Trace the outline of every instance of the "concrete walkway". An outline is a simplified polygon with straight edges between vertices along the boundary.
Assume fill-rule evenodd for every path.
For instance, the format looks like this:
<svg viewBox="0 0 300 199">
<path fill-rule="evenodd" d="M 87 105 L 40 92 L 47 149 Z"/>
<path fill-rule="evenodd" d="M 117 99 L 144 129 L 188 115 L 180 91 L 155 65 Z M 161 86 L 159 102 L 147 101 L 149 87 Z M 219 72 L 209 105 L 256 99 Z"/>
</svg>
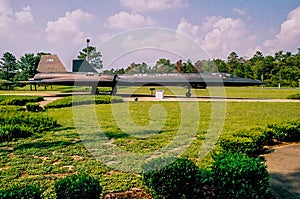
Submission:
<svg viewBox="0 0 300 199">
<path fill-rule="evenodd" d="M 265 155 L 267 165 L 271 178 L 271 189 L 274 195 L 278 199 L 300 199 L 300 143 L 296 144 L 288 145 L 276 148 L 274 152 L 269 154 Z"/>
</svg>

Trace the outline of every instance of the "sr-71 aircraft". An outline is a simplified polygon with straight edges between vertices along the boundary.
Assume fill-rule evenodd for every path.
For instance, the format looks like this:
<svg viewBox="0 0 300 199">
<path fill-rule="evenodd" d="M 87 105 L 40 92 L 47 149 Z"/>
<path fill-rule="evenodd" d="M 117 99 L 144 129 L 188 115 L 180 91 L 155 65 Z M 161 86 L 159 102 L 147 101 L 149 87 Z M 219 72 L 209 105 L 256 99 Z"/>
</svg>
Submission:
<svg viewBox="0 0 300 199">
<path fill-rule="evenodd" d="M 97 94 L 97 87 L 111 87 L 112 91 L 111 94 L 116 94 L 117 90 L 117 86 L 180 86 L 187 87 L 186 97 L 191 97 L 191 88 L 204 89 L 208 86 L 251 86 L 264 84 L 260 81 L 251 79 L 241 78 L 225 73 L 196 73 L 184 74 L 180 73 L 158 74 L 143 74 L 125 75 L 103 74 L 97 72 L 89 63 L 84 60 L 73 60 L 73 65 L 72 72 L 68 72 L 56 55 L 42 55 L 38 68 L 38 73 L 33 78 L 28 81 L 29 84 L 35 85 L 55 85 L 78 86 L 92 86 L 92 94 Z"/>
</svg>

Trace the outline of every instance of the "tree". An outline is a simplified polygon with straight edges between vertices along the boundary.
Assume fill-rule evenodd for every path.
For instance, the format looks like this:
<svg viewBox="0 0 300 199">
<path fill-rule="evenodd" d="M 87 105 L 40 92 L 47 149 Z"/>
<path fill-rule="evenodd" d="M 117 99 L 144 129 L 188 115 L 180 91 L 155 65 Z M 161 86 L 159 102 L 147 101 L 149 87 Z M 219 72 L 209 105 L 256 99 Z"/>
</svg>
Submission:
<svg viewBox="0 0 300 199">
<path fill-rule="evenodd" d="M 229 56 L 227 58 L 227 63 L 226 63 L 228 70 L 229 73 L 233 73 L 239 63 L 239 55 L 238 57 L 237 53 L 233 52 L 231 52 Z"/>
<path fill-rule="evenodd" d="M 26 54 L 21 57 L 17 63 L 17 67 L 19 71 L 16 75 L 15 78 L 16 81 L 24 80 L 28 80 L 28 79 L 33 77 L 37 72 L 37 68 L 40 60 L 40 55 L 35 56 L 33 53 L 29 53 L 31 54 Z"/>
<path fill-rule="evenodd" d="M 228 69 L 227 69 L 225 61 L 224 61 L 220 59 L 214 59 L 213 61 L 214 63 L 217 67 L 219 72 L 223 73 L 227 73 L 228 71 Z"/>
<path fill-rule="evenodd" d="M 81 50 L 78 55 L 77 58 L 80 59 L 84 59 L 95 68 L 98 69 L 102 69 L 103 67 L 102 59 L 102 55 L 100 51 L 97 51 L 96 47 L 90 46 L 89 46 Z"/>
<path fill-rule="evenodd" d="M 156 63 L 154 67 L 155 72 L 162 73 L 172 73 L 176 72 L 176 67 L 174 63 L 173 65 L 169 59 L 162 58 L 160 59 L 156 62 Z"/>
<path fill-rule="evenodd" d="M 11 81 L 15 75 L 16 71 L 17 61 L 16 57 L 11 53 L 9 52 L 5 52 L 2 57 L 0 63 L 0 68 L 2 72 L 1 75 L 1 79 L 5 79 Z"/>
</svg>

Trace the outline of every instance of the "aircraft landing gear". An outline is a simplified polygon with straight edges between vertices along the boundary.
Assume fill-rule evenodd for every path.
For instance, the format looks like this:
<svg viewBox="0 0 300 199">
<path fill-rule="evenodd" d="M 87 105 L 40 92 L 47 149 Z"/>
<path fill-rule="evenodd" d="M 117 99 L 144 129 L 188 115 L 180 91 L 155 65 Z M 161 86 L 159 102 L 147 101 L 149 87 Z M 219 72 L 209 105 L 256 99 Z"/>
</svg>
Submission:
<svg viewBox="0 0 300 199">
<path fill-rule="evenodd" d="M 187 88 L 186 96 L 187 98 L 191 97 L 191 87 L 189 85 Z"/>
<path fill-rule="evenodd" d="M 111 95 L 114 96 L 116 95 L 117 91 L 117 87 L 115 86 L 112 87 Z"/>
<path fill-rule="evenodd" d="M 97 86 L 93 85 L 92 87 L 91 94 L 94 95 L 98 95 L 99 93 Z"/>
</svg>

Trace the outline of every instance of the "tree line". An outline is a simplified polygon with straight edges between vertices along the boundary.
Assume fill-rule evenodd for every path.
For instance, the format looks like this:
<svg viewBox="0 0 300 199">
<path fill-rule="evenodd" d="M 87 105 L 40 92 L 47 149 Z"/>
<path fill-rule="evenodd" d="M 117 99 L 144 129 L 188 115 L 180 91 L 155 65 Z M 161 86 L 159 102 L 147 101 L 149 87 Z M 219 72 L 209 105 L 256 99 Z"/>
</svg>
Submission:
<svg viewBox="0 0 300 199">
<path fill-rule="evenodd" d="M 115 69 L 103 71 L 107 73 L 122 74 L 156 73 L 172 73 L 176 72 L 183 73 L 199 73 L 212 72 L 229 73 L 239 77 L 260 80 L 264 81 L 266 86 L 273 87 L 281 86 L 286 87 L 296 87 L 300 86 L 300 47 L 295 55 L 290 52 L 285 53 L 282 51 L 276 52 L 273 56 L 271 55 L 264 56 L 259 50 L 250 58 L 241 57 L 235 52 L 230 53 L 226 60 L 218 59 L 199 60 L 194 63 L 190 60 L 184 62 L 180 60 L 173 64 L 169 59 L 163 58 L 159 59 L 154 66 L 149 66 L 145 63 L 131 63 L 128 67 L 115 70 Z"/>
<path fill-rule="evenodd" d="M 259 50 L 250 58 L 241 57 L 235 52 L 230 53 L 226 60 L 218 59 L 199 60 L 194 63 L 190 60 L 184 62 L 180 60 L 173 64 L 169 59 L 162 58 L 157 61 L 154 66 L 149 66 L 145 63 L 132 63 L 125 68 L 106 70 L 102 73 L 127 74 L 156 73 L 173 73 L 177 72 L 182 73 L 197 73 L 214 72 L 229 73 L 239 77 L 263 80 L 266 84 L 266 86 L 275 87 L 279 85 L 283 87 L 298 87 L 300 83 L 300 48 L 298 48 L 298 52 L 295 54 L 288 52 L 279 51 L 272 55 L 264 56 Z M 0 63 L 0 79 L 7 80 L 12 82 L 25 81 L 34 76 L 38 72 L 37 69 L 41 56 L 50 53 L 45 53 L 41 52 L 36 54 L 30 53 L 25 54 L 18 59 L 11 52 L 5 52 L 1 58 Z M 79 54 L 77 58 L 80 59 L 85 59 L 89 58 L 90 63 L 98 66 L 97 69 L 102 68 L 101 53 L 97 51 L 95 47 L 90 46 L 89 49 L 83 49 Z"/>
</svg>

